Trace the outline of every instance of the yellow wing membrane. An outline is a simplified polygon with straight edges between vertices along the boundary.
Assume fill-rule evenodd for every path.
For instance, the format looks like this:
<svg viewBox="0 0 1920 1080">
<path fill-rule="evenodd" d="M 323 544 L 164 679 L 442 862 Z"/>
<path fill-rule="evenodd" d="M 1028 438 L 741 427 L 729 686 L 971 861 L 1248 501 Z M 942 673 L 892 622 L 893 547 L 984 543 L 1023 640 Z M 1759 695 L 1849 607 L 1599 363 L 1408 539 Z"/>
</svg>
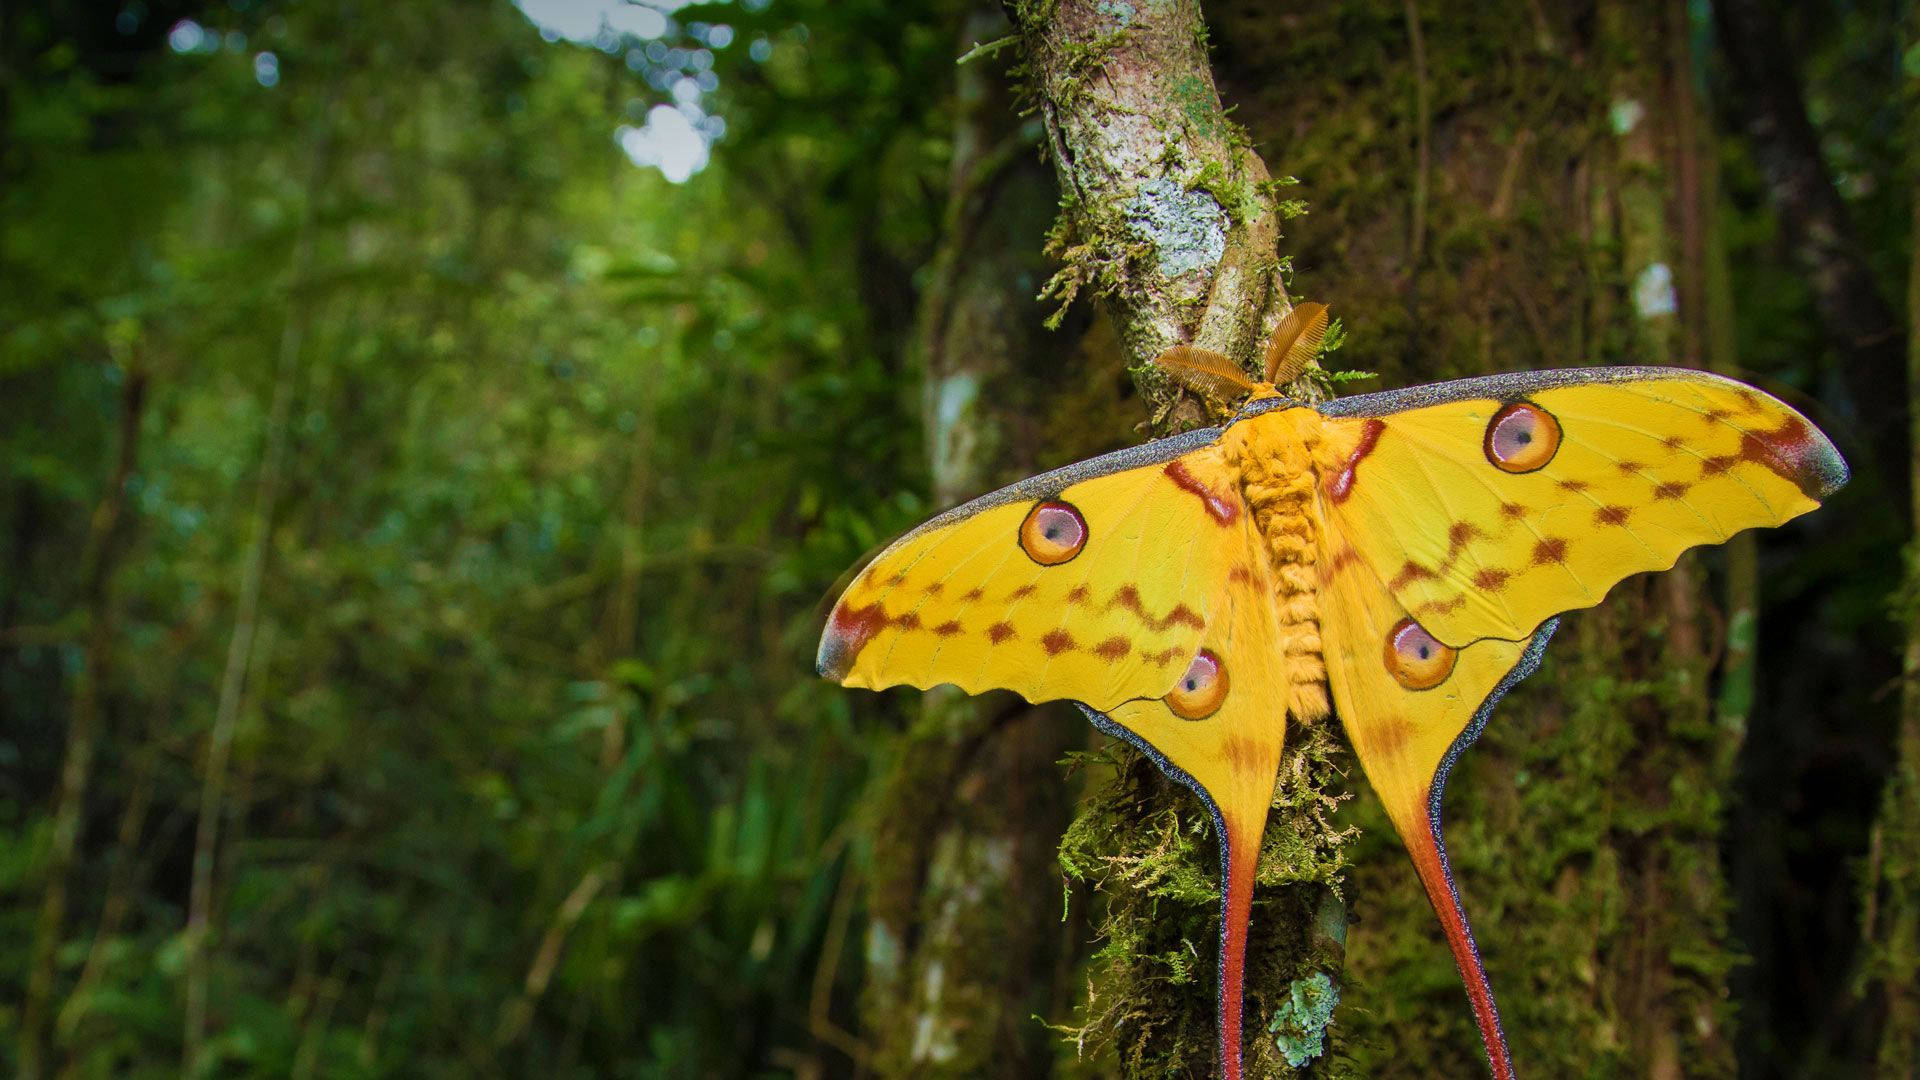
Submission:
<svg viewBox="0 0 1920 1080">
<path fill-rule="evenodd" d="M 991 688 L 1011 689 L 1031 701 L 1073 699 L 1103 709 L 1135 697 L 1160 697 L 1184 674 L 1231 581 L 1254 574 L 1260 557 L 1236 483 L 1211 445 L 1218 431 L 1208 429 L 1100 458 L 1022 482 L 943 514 L 893 544 L 860 574 L 834 608 L 821 642 L 817 661 L 821 673 L 861 688 L 951 683 L 972 694 Z"/>
<path fill-rule="evenodd" d="M 1719 542 L 1747 527 L 1778 525 L 1813 508 L 1847 479 L 1845 464 L 1826 437 L 1795 411 L 1760 391 L 1714 375 L 1677 369 L 1599 368 L 1488 377 L 1345 399 L 1325 405 L 1331 443 L 1350 448 L 1325 478 L 1323 503 L 1329 524 L 1352 543 L 1422 627 L 1456 648 L 1481 637 L 1525 639 L 1547 616 L 1597 603 L 1616 582 L 1635 572 L 1668 568 L 1686 547 Z"/>
</svg>

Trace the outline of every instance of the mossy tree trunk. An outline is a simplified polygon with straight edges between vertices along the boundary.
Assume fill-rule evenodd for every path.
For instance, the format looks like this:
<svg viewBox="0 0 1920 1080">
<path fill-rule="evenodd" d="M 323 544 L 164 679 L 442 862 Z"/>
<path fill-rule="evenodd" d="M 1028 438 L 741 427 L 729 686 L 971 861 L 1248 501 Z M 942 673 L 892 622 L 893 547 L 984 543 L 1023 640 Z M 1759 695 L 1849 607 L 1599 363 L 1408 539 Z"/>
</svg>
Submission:
<svg viewBox="0 0 1920 1080">
<path fill-rule="evenodd" d="M 1498 8 L 1432 0 L 1356 0 L 1280 17 L 1254 0 L 1224 0 L 1211 6 L 1221 87 L 1259 146 L 1297 176 L 1313 212 L 1294 227 L 1295 292 L 1332 303 L 1351 334 L 1337 365 L 1379 372 L 1381 389 L 1492 371 L 1583 363 L 1711 363 L 1709 198 L 1694 145 L 1701 137 L 1685 64 L 1693 29 L 1677 4 L 1631 1 Z M 1446 818 L 1455 871 L 1500 1000 L 1518 1068 L 1525 1075 L 1708 1077 L 1734 1073 L 1728 981 L 1733 962 L 1719 845 L 1743 705 L 1718 712 L 1713 692 L 1726 661 L 1724 601 L 1708 588 L 1707 562 L 1686 561 L 1676 573 L 1627 581 L 1601 609 L 1569 618 L 1538 675 L 1508 700 L 1448 786 Z M 1466 1004 L 1430 910 L 1371 795 L 1355 807 L 1363 838 L 1352 848 L 1350 990 L 1337 1023 L 1355 1074 L 1378 1077 L 1473 1076 L 1486 1068 Z"/>
</svg>

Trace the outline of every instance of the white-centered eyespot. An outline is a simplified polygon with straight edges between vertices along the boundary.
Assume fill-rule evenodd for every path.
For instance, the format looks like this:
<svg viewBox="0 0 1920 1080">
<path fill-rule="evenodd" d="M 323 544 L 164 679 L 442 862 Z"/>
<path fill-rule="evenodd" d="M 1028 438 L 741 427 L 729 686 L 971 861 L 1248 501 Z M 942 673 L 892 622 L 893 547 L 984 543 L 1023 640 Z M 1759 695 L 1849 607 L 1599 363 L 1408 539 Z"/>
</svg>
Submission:
<svg viewBox="0 0 1920 1080">
<path fill-rule="evenodd" d="M 1453 670 L 1458 652 L 1438 640 L 1411 618 L 1403 618 L 1387 635 L 1384 654 L 1385 665 L 1396 680 L 1408 689 L 1421 690 L 1433 688 L 1446 680 Z"/>
<path fill-rule="evenodd" d="M 1505 406 L 1496 412 L 1486 428 L 1483 447 L 1485 455 L 1492 464 L 1509 473 L 1533 472 L 1547 465 L 1556 454 L 1561 442 L 1561 429 L 1556 419 L 1543 409 L 1529 402 L 1516 402 Z"/>
<path fill-rule="evenodd" d="M 1019 531 L 1019 543 L 1024 552 L 1037 563 L 1050 566 L 1071 561 L 1084 547 L 1088 538 L 1088 528 L 1084 518 L 1075 507 L 1064 501 L 1051 500 L 1037 503 L 1023 521 Z"/>
<path fill-rule="evenodd" d="M 1210 650 L 1201 649 L 1172 691 L 1165 695 L 1164 701 L 1176 715 L 1189 720 L 1202 720 L 1219 710 L 1228 692 L 1229 682 L 1227 671 L 1218 656 Z"/>
</svg>

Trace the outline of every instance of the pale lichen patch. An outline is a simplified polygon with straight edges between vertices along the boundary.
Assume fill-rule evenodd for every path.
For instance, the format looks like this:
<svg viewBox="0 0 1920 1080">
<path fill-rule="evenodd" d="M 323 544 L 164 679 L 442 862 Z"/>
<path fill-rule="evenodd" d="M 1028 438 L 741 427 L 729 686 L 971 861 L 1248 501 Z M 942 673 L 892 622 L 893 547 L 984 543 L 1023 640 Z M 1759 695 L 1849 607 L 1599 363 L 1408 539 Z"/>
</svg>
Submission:
<svg viewBox="0 0 1920 1080">
<path fill-rule="evenodd" d="M 1195 272 L 1214 268 L 1226 251 L 1228 215 L 1215 198 L 1207 192 L 1191 190 L 1176 181 L 1163 177 L 1143 181 L 1123 208 L 1129 229 L 1152 245 L 1156 253 L 1158 273 L 1171 279 Z"/>
</svg>

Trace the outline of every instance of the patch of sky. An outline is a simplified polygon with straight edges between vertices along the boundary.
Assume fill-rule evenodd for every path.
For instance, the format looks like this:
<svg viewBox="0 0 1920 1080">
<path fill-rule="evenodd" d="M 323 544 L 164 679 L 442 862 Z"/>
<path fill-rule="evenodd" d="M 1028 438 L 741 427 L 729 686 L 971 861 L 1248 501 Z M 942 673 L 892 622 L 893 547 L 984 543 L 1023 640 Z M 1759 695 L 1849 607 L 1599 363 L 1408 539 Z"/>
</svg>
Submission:
<svg viewBox="0 0 1920 1080">
<path fill-rule="evenodd" d="M 219 32 L 209 30 L 193 19 L 181 19 L 172 26 L 168 34 L 168 43 L 173 52 L 180 54 L 208 54 L 218 52 L 223 44 L 223 37 Z"/>
<path fill-rule="evenodd" d="M 671 101 L 650 107 L 641 124 L 621 124 L 615 131 L 615 142 L 637 166 L 657 168 L 670 182 L 683 183 L 709 163 L 712 145 L 726 132 L 725 119 L 706 111 L 706 96 L 720 88 L 712 50 L 725 48 L 736 39 L 732 26 L 696 21 L 681 23 L 672 16 L 692 0 L 515 0 L 516 5 L 549 42 L 567 41 L 623 57 L 627 68 Z M 741 0 L 747 11 L 765 10 L 767 0 Z M 756 61 L 766 59 L 758 38 L 748 52 Z"/>
</svg>

